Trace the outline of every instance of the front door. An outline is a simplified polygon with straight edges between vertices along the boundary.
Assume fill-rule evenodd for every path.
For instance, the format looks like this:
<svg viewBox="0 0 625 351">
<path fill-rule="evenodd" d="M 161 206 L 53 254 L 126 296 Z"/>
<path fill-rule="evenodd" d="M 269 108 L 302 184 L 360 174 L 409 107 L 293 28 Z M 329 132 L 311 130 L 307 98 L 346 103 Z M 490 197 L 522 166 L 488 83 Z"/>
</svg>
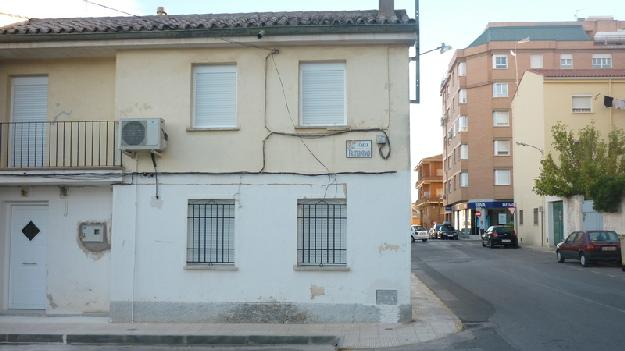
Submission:
<svg viewBox="0 0 625 351">
<path fill-rule="evenodd" d="M 553 244 L 555 245 L 563 241 L 563 201 L 552 202 L 553 223 L 553 227 L 554 239 Z"/>
<path fill-rule="evenodd" d="M 12 205 L 10 213 L 10 265 L 9 288 L 9 309 L 46 309 L 46 278 L 47 224 L 47 205 Z"/>
</svg>

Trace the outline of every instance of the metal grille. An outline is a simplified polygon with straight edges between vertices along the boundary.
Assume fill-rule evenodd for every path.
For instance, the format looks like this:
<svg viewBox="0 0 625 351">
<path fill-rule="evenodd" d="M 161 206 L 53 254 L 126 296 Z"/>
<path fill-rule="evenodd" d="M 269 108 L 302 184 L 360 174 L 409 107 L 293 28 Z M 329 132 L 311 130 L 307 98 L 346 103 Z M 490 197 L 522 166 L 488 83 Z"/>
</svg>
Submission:
<svg viewBox="0 0 625 351">
<path fill-rule="evenodd" d="M 212 200 L 194 200 L 189 202 L 188 207 L 188 214 L 187 263 L 212 264 L 234 264 L 234 201 Z"/>
<path fill-rule="evenodd" d="M 340 201 L 298 201 L 298 264 L 303 265 L 346 265 L 346 202 Z"/>
</svg>

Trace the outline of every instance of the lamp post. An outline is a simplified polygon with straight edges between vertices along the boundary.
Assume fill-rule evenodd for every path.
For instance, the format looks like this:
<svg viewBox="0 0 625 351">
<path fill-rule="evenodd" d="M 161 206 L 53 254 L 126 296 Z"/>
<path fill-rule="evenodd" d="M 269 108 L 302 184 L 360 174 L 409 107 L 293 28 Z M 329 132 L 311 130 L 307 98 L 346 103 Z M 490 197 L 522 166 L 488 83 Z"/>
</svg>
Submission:
<svg viewBox="0 0 625 351">
<path fill-rule="evenodd" d="M 515 56 L 515 69 L 516 83 L 517 88 L 519 84 L 519 79 L 518 74 L 519 76 L 518 67 L 518 63 L 517 50 L 518 44 L 523 44 L 529 42 L 530 42 L 530 37 L 527 37 L 523 39 L 516 42 L 515 43 L 514 51 L 511 50 L 510 53 L 514 58 Z"/>
<path fill-rule="evenodd" d="M 540 205 L 539 210 L 541 218 L 541 247 L 544 247 L 544 207 Z M 514 143 L 520 146 L 533 148 L 534 149 L 538 151 L 541 155 L 541 160 L 544 159 L 544 149 L 541 148 L 534 145 L 528 144 L 524 142 L 518 141 Z"/>
<path fill-rule="evenodd" d="M 415 99 L 409 101 L 412 103 L 420 103 L 420 56 L 438 50 L 440 54 L 442 54 L 452 49 L 451 45 L 448 45 L 443 42 L 440 46 L 437 47 L 418 54 L 414 57 L 410 57 L 410 60 L 416 62 L 415 73 Z M 418 45 L 417 48 L 418 50 Z"/>
</svg>

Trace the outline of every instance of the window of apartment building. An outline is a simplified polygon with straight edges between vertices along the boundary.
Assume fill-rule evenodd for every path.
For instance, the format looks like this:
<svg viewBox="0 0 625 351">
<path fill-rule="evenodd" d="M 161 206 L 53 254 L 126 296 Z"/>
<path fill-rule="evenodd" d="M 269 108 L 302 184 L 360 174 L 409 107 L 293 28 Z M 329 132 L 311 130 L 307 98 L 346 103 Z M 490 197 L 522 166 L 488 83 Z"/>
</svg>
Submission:
<svg viewBox="0 0 625 351">
<path fill-rule="evenodd" d="M 573 58 L 572 54 L 561 54 L 560 57 L 560 68 L 563 69 L 572 69 L 573 67 Z"/>
<path fill-rule="evenodd" d="M 461 144 L 460 147 L 460 159 L 463 160 L 468 160 L 469 156 L 468 157 L 469 153 L 468 146 L 467 144 Z"/>
<path fill-rule="evenodd" d="M 510 140 L 495 140 L 494 143 L 494 155 L 497 156 L 510 156 L 510 148 L 511 144 Z"/>
<path fill-rule="evenodd" d="M 452 180 L 453 184 L 453 190 L 455 191 L 457 188 L 457 177 L 455 174 L 452 179 L 454 180 Z"/>
<path fill-rule="evenodd" d="M 347 124 L 346 107 L 345 68 L 345 63 L 302 63 L 300 66 L 300 107 L 299 111 L 300 115 L 300 122 L 302 126 L 334 126 Z"/>
<path fill-rule="evenodd" d="M 466 116 L 459 116 L 458 121 L 459 124 L 458 129 L 459 132 L 468 132 L 468 117 Z"/>
<path fill-rule="evenodd" d="M 539 210 L 538 208 L 534 208 L 533 211 L 533 223 L 534 225 L 538 225 L 539 223 Z"/>
<path fill-rule="evenodd" d="M 503 54 L 499 54 L 497 55 L 493 55 L 493 68 L 496 69 L 507 69 L 508 67 L 508 59 L 507 55 Z"/>
<path fill-rule="evenodd" d="M 311 265 L 315 266 L 330 265 L 347 265 L 346 229 L 347 215 L 345 200 L 298 200 L 297 206 L 298 246 L 297 251 L 298 265 Z"/>
<path fill-rule="evenodd" d="M 572 96 L 572 112 L 575 113 L 591 113 L 592 111 L 592 96 L 590 95 L 575 95 L 577 96 Z"/>
<path fill-rule="evenodd" d="M 523 216 L 524 212 L 523 210 L 519 210 L 519 224 L 522 225 L 523 225 L 523 220 L 524 222 Z"/>
<path fill-rule="evenodd" d="M 457 71 L 458 76 L 466 76 L 466 62 L 461 62 L 458 64 L 458 68 Z"/>
<path fill-rule="evenodd" d="M 193 67 L 193 107 L 192 128 L 237 128 L 236 112 L 237 92 L 236 84 L 237 78 L 237 70 L 235 65 L 201 65 Z"/>
<path fill-rule="evenodd" d="M 541 54 L 532 54 L 534 55 L 530 55 L 530 68 L 535 69 L 539 69 L 543 68 L 543 55 Z"/>
<path fill-rule="evenodd" d="M 455 137 L 457 134 L 459 130 L 459 121 L 460 120 L 456 119 L 453 124 L 452 129 L 452 137 Z"/>
<path fill-rule="evenodd" d="M 509 111 L 493 111 L 492 115 L 493 117 L 493 126 L 496 127 L 508 127 L 510 126 L 509 115 Z"/>
<path fill-rule="evenodd" d="M 459 103 L 464 104 L 466 104 L 468 101 L 467 90 L 465 89 L 460 89 L 459 92 Z"/>
<path fill-rule="evenodd" d="M 189 200 L 188 204 L 187 221 L 187 250 L 186 259 L 188 264 L 234 264 L 234 231 L 235 209 L 234 200 Z"/>
<path fill-rule="evenodd" d="M 460 186 L 463 187 L 468 187 L 469 185 L 469 176 L 468 172 L 464 171 L 460 173 Z"/>
<path fill-rule="evenodd" d="M 497 169 L 494 171 L 495 181 L 495 185 L 511 185 L 511 171 L 506 169 Z"/>
<path fill-rule="evenodd" d="M 612 58 L 611 54 L 593 54 L 592 57 L 592 68 L 612 68 Z"/>
<path fill-rule="evenodd" d="M 493 84 L 493 97 L 507 97 L 508 95 L 508 83 L 498 82 L 494 83 Z"/>
</svg>

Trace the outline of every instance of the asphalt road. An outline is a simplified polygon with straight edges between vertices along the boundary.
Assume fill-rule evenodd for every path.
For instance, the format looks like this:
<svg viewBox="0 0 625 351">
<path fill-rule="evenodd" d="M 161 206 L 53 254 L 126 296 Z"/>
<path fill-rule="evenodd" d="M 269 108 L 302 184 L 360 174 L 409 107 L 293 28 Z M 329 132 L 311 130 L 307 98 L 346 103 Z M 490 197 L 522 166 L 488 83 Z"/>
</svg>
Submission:
<svg viewBox="0 0 625 351">
<path fill-rule="evenodd" d="M 602 264 L 584 268 L 578 262 L 572 260 L 558 265 L 554 253 L 523 248 L 519 249 L 484 249 L 478 241 L 430 241 L 426 243 L 418 242 L 412 244 L 412 269 L 463 322 L 465 330 L 453 336 L 417 347 L 403 347 L 395 350 L 491 350 L 495 351 L 520 350 L 536 351 L 543 350 L 625 350 L 625 273 L 616 265 Z"/>
</svg>

